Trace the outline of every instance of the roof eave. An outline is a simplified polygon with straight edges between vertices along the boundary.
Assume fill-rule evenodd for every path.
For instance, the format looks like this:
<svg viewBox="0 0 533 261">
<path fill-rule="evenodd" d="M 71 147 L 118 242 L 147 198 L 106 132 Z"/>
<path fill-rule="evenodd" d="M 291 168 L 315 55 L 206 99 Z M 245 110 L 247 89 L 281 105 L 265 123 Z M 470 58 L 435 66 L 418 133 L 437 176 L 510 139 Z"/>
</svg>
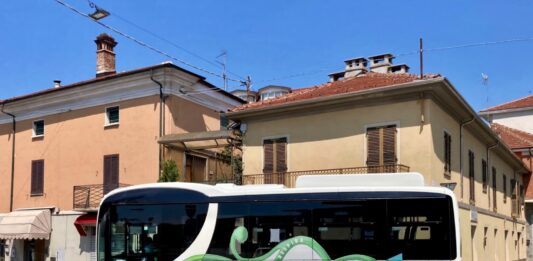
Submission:
<svg viewBox="0 0 533 261">
<path fill-rule="evenodd" d="M 385 87 L 374 88 L 367 90 L 348 93 L 337 94 L 333 95 L 308 99 L 288 102 L 287 103 L 268 105 L 270 106 L 265 107 L 245 109 L 240 111 L 230 112 L 225 113 L 228 118 L 235 119 L 237 120 L 243 118 L 250 117 L 283 111 L 288 109 L 299 108 L 297 107 L 308 105 L 319 106 L 323 103 L 348 98 L 357 97 L 370 94 L 382 92 L 386 90 L 398 90 L 406 88 L 411 88 L 417 86 L 422 86 L 431 83 L 442 81 L 441 77 L 433 79 L 428 79 L 399 84 L 384 86 Z"/>
</svg>

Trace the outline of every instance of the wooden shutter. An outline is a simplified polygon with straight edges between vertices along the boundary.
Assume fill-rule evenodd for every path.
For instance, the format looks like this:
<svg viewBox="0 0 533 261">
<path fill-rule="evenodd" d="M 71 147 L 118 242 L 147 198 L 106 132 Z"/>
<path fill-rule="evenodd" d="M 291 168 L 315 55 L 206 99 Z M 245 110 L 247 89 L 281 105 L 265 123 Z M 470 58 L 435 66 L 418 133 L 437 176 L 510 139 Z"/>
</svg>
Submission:
<svg viewBox="0 0 533 261">
<path fill-rule="evenodd" d="M 474 153 L 471 151 L 469 151 L 469 178 L 470 198 L 470 203 L 472 203 L 472 205 L 475 201 L 475 179 L 474 160 Z"/>
<path fill-rule="evenodd" d="M 104 193 L 106 193 L 118 187 L 119 183 L 119 155 L 105 155 L 104 158 Z"/>
<path fill-rule="evenodd" d="M 397 163 L 396 148 L 396 134 L 397 130 L 395 125 L 388 125 L 390 126 L 367 128 L 367 166 L 393 165 Z"/>
<path fill-rule="evenodd" d="M 383 135 L 382 133 L 383 147 L 383 165 L 392 165 L 396 164 L 397 160 L 396 153 L 396 126 L 394 125 L 390 125 L 382 129 Z"/>
<path fill-rule="evenodd" d="M 276 159 L 275 164 L 275 168 L 276 172 L 280 173 L 288 171 L 287 170 L 286 150 L 287 144 L 287 139 L 285 138 L 281 138 L 276 140 L 275 145 L 275 149 L 276 153 L 275 157 Z"/>
<path fill-rule="evenodd" d="M 497 187 L 497 181 L 496 174 L 497 176 L 496 170 L 493 166 L 492 171 L 492 184 L 493 202 L 493 209 L 496 210 L 497 208 L 497 195 L 496 191 Z"/>
<path fill-rule="evenodd" d="M 34 160 L 33 162 L 32 160 L 31 187 L 31 194 L 34 195 L 43 194 L 44 190 L 44 160 Z"/>
<path fill-rule="evenodd" d="M 380 129 L 378 128 L 368 128 L 367 131 L 367 160 L 366 164 L 369 166 L 379 166 L 380 164 Z"/>
<path fill-rule="evenodd" d="M 273 167 L 274 161 L 274 157 L 273 153 L 274 141 L 272 140 L 264 140 L 263 145 L 264 153 L 264 164 L 263 173 L 272 173 L 273 171 L 274 165 Z"/>
<path fill-rule="evenodd" d="M 444 165 L 444 169 L 445 173 L 450 173 L 451 171 L 451 135 L 447 134 L 449 133 L 444 132 L 444 161 L 445 161 Z"/>
</svg>

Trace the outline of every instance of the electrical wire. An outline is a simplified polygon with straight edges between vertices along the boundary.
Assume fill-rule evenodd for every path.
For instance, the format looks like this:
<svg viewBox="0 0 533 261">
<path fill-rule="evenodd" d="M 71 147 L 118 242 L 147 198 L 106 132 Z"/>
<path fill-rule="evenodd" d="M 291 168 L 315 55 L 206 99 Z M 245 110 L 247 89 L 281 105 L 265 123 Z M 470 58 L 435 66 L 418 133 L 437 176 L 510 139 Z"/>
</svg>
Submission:
<svg viewBox="0 0 533 261">
<path fill-rule="evenodd" d="M 88 15 L 78 10 L 72 6 L 66 3 L 61 0 L 53 0 L 74 12 L 93 21 L 98 24 L 126 38 L 131 40 L 136 43 L 151 50 L 164 56 L 187 66 L 203 72 L 208 74 L 214 76 L 224 79 L 224 78 L 230 81 L 237 82 L 242 82 L 242 81 L 230 78 L 210 71 L 187 62 L 181 59 L 179 59 L 146 43 L 143 42 L 113 27 L 92 18 Z"/>
<path fill-rule="evenodd" d="M 115 17 L 120 20 L 148 34 L 164 42 L 193 56 L 205 62 L 218 68 L 221 68 L 221 65 L 199 55 L 167 39 L 156 34 L 151 31 L 136 24 L 122 17 L 115 12 L 113 12 L 113 17 Z M 243 80 L 245 78 L 241 76 L 228 70 L 227 72 Z"/>
</svg>

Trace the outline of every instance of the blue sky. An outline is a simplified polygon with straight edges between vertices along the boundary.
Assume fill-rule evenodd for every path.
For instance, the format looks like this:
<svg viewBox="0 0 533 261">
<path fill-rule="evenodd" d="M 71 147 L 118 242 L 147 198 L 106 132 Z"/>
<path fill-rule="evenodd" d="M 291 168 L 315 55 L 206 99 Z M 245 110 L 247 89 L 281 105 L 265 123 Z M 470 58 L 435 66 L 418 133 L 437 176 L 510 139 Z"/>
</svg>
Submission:
<svg viewBox="0 0 533 261">
<path fill-rule="evenodd" d="M 521 0 L 509 1 L 358 1 L 280 0 L 258 1 L 219 0 L 173 1 L 128 1 L 94 0 L 96 4 L 111 12 L 111 16 L 102 21 L 178 58 L 219 74 L 222 69 L 214 64 L 215 58 L 224 50 L 228 52 L 227 62 L 228 70 L 240 76 L 251 75 L 254 89 L 270 84 L 283 85 L 298 88 L 324 83 L 329 73 L 342 70 L 344 59 L 386 53 L 400 54 L 417 51 L 419 37 L 423 37 L 425 49 L 481 42 L 533 37 L 532 1 Z M 111 34 L 119 43 L 116 48 L 118 72 L 160 63 L 169 59 L 137 44 L 67 9 L 53 0 L 3 0 L 0 15 L 0 49 L 2 53 L 0 61 L 0 99 L 16 96 L 52 87 L 56 78 L 67 84 L 93 78 L 95 73 L 95 45 L 93 41 L 98 34 L 104 32 Z M 528 95 L 533 91 L 533 40 L 511 43 L 429 52 L 425 53 L 424 71 L 445 75 L 476 110 Z M 418 58 L 417 54 L 398 56 L 394 63 L 407 63 L 414 74 L 419 72 Z M 86 13 L 93 11 L 86 0 L 62 0 Z M 222 80 L 174 61 L 177 65 L 207 77 L 211 83 L 222 87 Z M 127 21 L 142 27 L 203 58 L 196 57 L 138 28 Z M 482 73 L 489 76 L 488 85 L 482 83 Z M 230 90 L 238 87 L 238 83 L 229 82 Z"/>
</svg>

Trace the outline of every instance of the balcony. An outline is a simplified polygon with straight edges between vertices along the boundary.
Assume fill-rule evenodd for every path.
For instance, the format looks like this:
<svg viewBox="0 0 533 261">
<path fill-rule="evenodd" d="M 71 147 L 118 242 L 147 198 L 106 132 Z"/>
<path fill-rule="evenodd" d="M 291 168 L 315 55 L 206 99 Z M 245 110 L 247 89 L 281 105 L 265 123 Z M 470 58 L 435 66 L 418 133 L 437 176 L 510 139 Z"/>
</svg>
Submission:
<svg viewBox="0 0 533 261">
<path fill-rule="evenodd" d="M 99 206 L 100 202 L 104 195 L 111 191 L 117 187 L 116 185 L 111 185 L 96 184 L 92 185 L 82 185 L 73 187 L 73 210 L 97 210 Z M 118 184 L 118 187 L 123 187 L 130 186 L 125 184 Z"/>
<path fill-rule="evenodd" d="M 243 175 L 242 180 L 243 185 L 254 184 L 282 184 L 288 187 L 294 187 L 298 176 L 305 175 L 322 175 L 345 174 L 358 174 L 381 173 L 390 173 L 409 172 L 410 167 L 400 164 L 396 164 L 394 165 L 368 166 L 362 167 L 330 169 L 314 170 L 300 171 L 277 173 Z"/>
</svg>

